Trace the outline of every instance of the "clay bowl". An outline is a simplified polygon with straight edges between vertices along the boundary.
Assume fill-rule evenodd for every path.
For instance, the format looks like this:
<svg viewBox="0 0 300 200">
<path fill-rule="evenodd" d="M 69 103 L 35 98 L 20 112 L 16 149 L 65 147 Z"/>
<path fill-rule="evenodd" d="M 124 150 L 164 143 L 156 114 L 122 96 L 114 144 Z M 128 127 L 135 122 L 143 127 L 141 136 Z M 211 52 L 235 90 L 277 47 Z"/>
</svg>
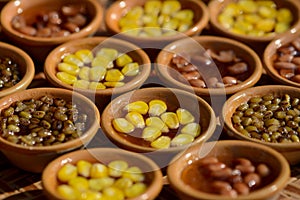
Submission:
<svg viewBox="0 0 300 200">
<path fill-rule="evenodd" d="M 255 96 L 261 97 L 264 95 L 270 94 L 274 96 L 281 97 L 287 94 L 292 98 L 299 98 L 300 89 L 295 87 L 279 85 L 267 85 L 265 86 L 259 86 L 247 89 L 239 92 L 230 97 L 226 102 L 223 107 L 222 111 L 222 115 L 220 116 L 220 120 L 224 122 L 224 129 L 227 134 L 231 137 L 240 140 L 244 140 L 253 142 L 265 145 L 274 149 L 281 153 L 289 162 L 289 163 L 293 165 L 300 162 L 299 155 L 300 147 L 299 142 L 268 142 L 262 139 L 257 139 L 250 137 L 246 134 L 242 134 L 243 131 L 236 129 L 233 125 L 232 116 L 235 111 L 241 104 L 245 103 L 252 97 L 257 97 Z"/>
<path fill-rule="evenodd" d="M 290 168 L 288 163 L 282 155 L 273 149 L 261 144 L 245 141 L 223 140 L 224 141 L 211 142 L 193 145 L 185 151 L 185 153 L 174 158 L 168 167 L 167 172 L 168 179 L 172 188 L 175 190 L 181 199 L 200 199 L 211 200 L 236 199 L 240 200 L 253 199 L 271 199 L 276 198 L 286 185 L 290 177 Z M 251 161 L 255 166 L 259 163 L 263 163 L 267 165 L 271 171 L 268 177 L 262 177 L 262 179 L 268 180 L 268 183 L 254 190 L 247 194 L 234 197 L 225 196 L 220 194 L 209 193 L 191 186 L 185 181 L 182 179 L 188 174 L 182 174 L 190 167 L 189 174 L 190 174 L 198 168 L 192 168 L 193 165 L 197 167 L 197 161 L 208 157 L 216 157 L 221 162 L 229 166 L 233 164 L 232 161 L 238 158 L 245 158 Z M 203 180 L 200 178 L 199 184 L 203 183 L 208 184 L 208 177 Z"/>
<path fill-rule="evenodd" d="M 20 73 L 20 78 L 19 82 L 14 85 L 14 86 L 1 90 L 0 94 L 0 98 L 1 98 L 14 93 L 20 91 L 24 90 L 29 86 L 33 79 L 35 74 L 35 67 L 33 62 L 30 56 L 25 52 L 17 47 L 14 46 L 3 42 L 0 42 L 0 57 L 4 59 L 5 58 L 9 58 L 13 61 L 12 62 L 18 65 L 18 69 Z"/>
<path fill-rule="evenodd" d="M 91 120 L 86 123 L 86 129 L 80 137 L 70 140 L 66 142 L 62 142 L 57 144 L 38 146 L 32 146 L 28 145 L 18 144 L 11 142 L 4 138 L 2 130 L 1 132 L 0 143 L 1 151 L 8 159 L 11 163 L 20 168 L 27 171 L 40 173 L 49 162 L 58 156 L 63 154 L 83 147 L 88 144 L 97 132 L 99 128 L 100 116 L 99 112 L 93 102 L 87 98 L 75 92 L 64 89 L 54 88 L 37 88 L 33 89 L 30 89 L 12 94 L 1 99 L 0 100 L 0 112 L 4 113 L 4 110 L 11 106 L 14 102 L 21 101 L 31 99 L 38 99 L 46 95 L 53 98 L 61 98 L 67 101 L 72 101 L 73 106 L 76 104 L 78 108 L 82 109 L 84 106 L 84 111 L 88 116 Z"/>
<path fill-rule="evenodd" d="M 207 7 L 202 1 L 192 0 L 179 0 L 183 9 L 190 9 L 194 12 L 193 25 L 187 30 L 183 32 L 172 35 L 167 36 L 147 37 L 143 37 L 131 35 L 129 30 L 127 33 L 122 33 L 119 24 L 120 19 L 129 11 L 136 6 L 143 6 L 147 0 L 123 0 L 121 1 L 116 1 L 110 5 L 106 12 L 105 17 L 105 23 L 108 31 L 115 35 L 113 37 L 119 37 L 126 40 L 136 44 L 143 48 L 161 49 L 167 44 L 173 41 L 184 38 L 200 34 L 207 25 L 209 20 L 209 15 Z"/>
<path fill-rule="evenodd" d="M 299 41 L 299 34 L 300 33 L 296 32 L 293 34 L 286 34 L 277 39 L 274 40 L 269 43 L 266 47 L 264 51 L 263 57 L 263 61 L 264 67 L 267 73 L 276 83 L 293 86 L 298 87 L 300 86 L 299 80 L 298 82 L 297 80 L 297 76 L 298 72 L 297 71 L 299 67 L 295 63 L 294 59 L 297 58 L 297 55 L 291 57 L 287 60 L 283 60 L 284 67 L 286 64 L 288 65 L 292 64 L 292 66 L 287 68 L 279 67 L 277 67 L 275 63 L 276 63 L 280 64 L 278 60 L 283 58 L 283 55 L 287 55 L 292 54 L 294 50 L 295 52 L 300 51 L 292 45 L 298 43 L 295 41 Z M 284 49 L 288 49 L 285 47 L 291 47 L 295 49 L 289 53 L 280 53 L 280 57 L 279 55 L 279 51 L 280 52 Z"/>
<path fill-rule="evenodd" d="M 96 0 L 69 0 L 65 1 L 55 0 L 42 0 L 33 2 L 29 0 L 21 0 L 19 1 L 11 1 L 6 4 L 3 8 L 1 12 L 1 23 L 4 35 L 6 35 L 11 42 L 23 49 L 34 58 L 34 60 L 43 64 L 44 60 L 50 51 L 55 47 L 65 42 L 75 40 L 81 38 L 87 37 L 95 34 L 98 30 L 101 24 L 103 17 L 103 9 L 100 3 Z M 49 37 L 43 37 L 35 35 L 29 35 L 22 33 L 18 30 L 14 29 L 12 25 L 12 21 L 14 17 L 20 14 L 24 15 L 28 22 L 35 20 L 36 16 L 42 12 L 53 11 L 59 11 L 63 5 L 71 5 L 82 6 L 86 9 L 86 13 L 87 21 L 84 26 L 78 31 L 77 30 L 71 34 L 61 36 Z"/>
<path fill-rule="evenodd" d="M 258 55 L 250 48 L 246 45 L 237 41 L 223 37 L 213 36 L 198 36 L 194 37 L 176 41 L 166 46 L 158 55 L 156 59 L 155 71 L 160 80 L 168 86 L 194 92 L 196 94 L 202 97 L 220 97 L 233 94 L 237 92 L 253 86 L 257 83 L 261 76 L 262 72 L 262 64 Z M 185 59 L 187 59 L 193 55 L 207 55 L 207 50 L 209 50 L 217 53 L 223 51 L 231 51 L 249 66 L 247 74 L 238 84 L 228 86 L 212 87 L 206 88 L 209 82 L 211 77 L 215 77 L 221 80 L 224 75 L 221 74 L 222 69 L 224 71 L 225 67 L 218 68 L 218 63 L 216 63 L 212 56 L 206 56 L 208 62 L 212 64 L 208 66 L 205 64 L 198 64 L 196 59 L 195 61 L 191 60 L 190 63 L 198 67 L 193 71 L 202 74 L 203 79 L 206 83 L 206 87 L 200 87 L 192 86 L 190 82 L 176 69 L 170 65 L 174 62 L 172 60 L 174 55 L 180 55 Z M 238 75 L 230 75 L 234 77 Z M 199 67 L 204 66 L 203 69 Z"/>
<path fill-rule="evenodd" d="M 44 67 L 44 72 L 47 80 L 53 85 L 57 87 L 64 88 L 70 90 L 75 90 L 78 92 L 83 94 L 91 99 L 98 105 L 101 112 L 111 99 L 121 94 L 137 88 L 141 87 L 148 77 L 151 71 L 150 60 L 147 54 L 141 49 L 135 45 L 125 41 L 114 38 L 102 37 L 90 37 L 62 44 L 56 48 L 47 56 Z M 58 71 L 58 65 L 62 60 L 63 57 L 69 54 L 75 53 L 78 50 L 84 49 L 88 49 L 94 52 L 100 49 L 105 47 L 114 49 L 121 53 L 127 53 L 133 60 L 139 64 L 140 72 L 134 76 L 127 82 L 123 86 L 119 87 L 108 87 L 105 89 L 84 89 L 76 88 L 71 85 L 64 83 L 59 79 L 57 78 L 56 74 Z"/>
<path fill-rule="evenodd" d="M 257 36 L 253 35 L 247 35 L 239 33 L 236 33 L 224 27 L 218 20 L 218 18 L 224 7 L 231 3 L 235 2 L 239 2 L 236 0 L 227 0 L 221 1 L 217 0 L 213 0 L 211 1 L 210 1 L 208 6 L 210 14 L 210 23 L 212 30 L 216 31 L 219 34 L 225 37 L 227 37 L 246 43 L 256 48 L 260 45 L 266 45 L 272 40 L 279 37 L 283 34 L 290 32 L 292 33 L 299 29 L 300 25 L 300 12 L 299 14 L 300 6 L 299 1 L 295 0 L 282 1 L 280 0 L 273 0 L 273 1 L 276 5 L 277 8 L 289 8 L 293 16 L 293 19 L 291 23 L 291 27 L 287 30 L 281 33 L 272 34 L 268 35 Z"/>
<path fill-rule="evenodd" d="M 146 178 L 144 182 L 148 184 L 146 191 L 140 195 L 133 198 L 127 198 L 130 199 L 155 199 L 159 194 L 162 188 L 163 182 L 162 172 L 154 162 L 150 159 L 142 155 L 119 149 L 115 148 L 89 148 L 91 149 L 80 150 L 69 153 L 61 156 L 49 163 L 43 172 L 42 177 L 42 183 L 44 191 L 47 197 L 54 200 L 58 200 L 63 199 L 56 190 L 57 186 L 60 184 L 57 178 L 57 173 L 60 168 L 64 165 L 68 163 L 75 164 L 80 160 L 84 160 L 93 163 L 101 163 L 107 165 L 109 162 L 117 160 L 122 160 L 127 162 L 129 166 L 135 166 L 140 168 L 145 175 Z"/>
<path fill-rule="evenodd" d="M 115 129 L 113 125 L 113 120 L 124 115 L 124 108 L 128 103 L 138 101 L 143 101 L 147 103 L 155 99 L 161 100 L 165 102 L 167 106 L 167 111 L 174 112 L 178 108 L 183 108 L 189 111 L 194 117 L 194 122 L 199 124 L 201 128 L 201 132 L 194 140 L 191 144 L 198 143 L 202 143 L 207 140 L 213 135 L 216 128 L 216 117 L 211 107 L 204 100 L 197 96 L 188 92 L 176 89 L 157 87 L 153 88 L 149 87 L 149 88 L 140 89 L 126 93 L 112 100 L 107 106 L 102 113 L 101 122 L 101 127 L 106 136 L 116 145 L 121 148 L 135 152 L 143 153 L 151 158 L 163 167 L 165 167 L 173 156 L 188 147 L 190 144 L 174 146 L 171 145 L 167 148 L 163 148 L 159 149 L 155 148 L 149 144 L 146 144 L 139 134 L 134 135 L 134 132 L 127 134 L 122 134 Z M 173 132 L 177 135 L 181 133 L 177 128 Z"/>
</svg>

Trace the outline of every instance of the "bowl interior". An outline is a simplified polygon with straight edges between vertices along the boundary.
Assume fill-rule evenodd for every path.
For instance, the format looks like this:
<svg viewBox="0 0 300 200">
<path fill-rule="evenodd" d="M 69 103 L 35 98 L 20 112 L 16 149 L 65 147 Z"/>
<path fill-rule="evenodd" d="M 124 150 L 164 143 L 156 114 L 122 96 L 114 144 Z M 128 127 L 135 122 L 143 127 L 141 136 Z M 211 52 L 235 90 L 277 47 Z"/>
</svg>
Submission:
<svg viewBox="0 0 300 200">
<path fill-rule="evenodd" d="M 210 25 L 211 23 L 213 29 L 223 35 L 226 36 L 236 39 L 240 41 L 245 42 L 251 45 L 252 42 L 259 43 L 265 43 L 269 42 L 275 38 L 279 37 L 285 33 L 267 36 L 258 36 L 260 37 L 237 34 L 229 31 L 221 25 L 218 21 L 218 17 L 223 8 L 232 2 L 237 2 L 237 0 L 226 0 L 222 1 L 216 0 L 212 0 L 214 1 L 210 1 L 208 6 L 210 14 Z M 293 14 L 293 20 L 291 24 L 291 28 L 286 32 L 294 32 L 296 28 L 297 30 L 299 29 L 300 21 L 300 5 L 298 1 L 292 0 L 284 1 L 278 0 L 274 0 L 278 8 L 286 8 L 290 9 L 292 14 Z"/>
<path fill-rule="evenodd" d="M 251 49 L 247 46 L 239 42 L 229 39 L 221 37 L 211 36 L 197 36 L 188 39 L 184 39 L 176 41 L 166 46 L 159 54 L 157 58 L 157 65 L 155 66 L 155 70 L 157 73 L 159 78 L 168 85 L 178 87 L 185 90 L 194 90 L 196 94 L 201 95 L 223 95 L 232 94 L 240 90 L 253 86 L 258 81 L 261 76 L 262 72 L 262 65 L 260 60 L 257 54 Z M 215 52 L 233 50 L 237 57 L 238 57 L 245 61 L 249 66 L 248 71 L 249 69 L 248 77 L 246 77 L 244 81 L 238 84 L 227 87 L 217 88 L 208 88 L 193 87 L 184 79 L 181 81 L 177 78 L 179 73 L 177 71 L 170 67 L 172 60 L 173 54 L 199 54 L 199 52 L 204 53 L 206 49 L 210 49 Z M 216 66 L 210 75 L 218 77 L 221 76 L 220 72 Z"/>
<path fill-rule="evenodd" d="M 61 156 L 49 163 L 43 172 L 42 177 L 42 183 L 46 193 L 52 199 L 60 199 L 58 193 L 57 195 L 56 188 L 59 183 L 57 179 L 56 175 L 58 171 L 64 164 L 69 163 L 76 164 L 80 160 L 84 160 L 88 161 L 92 163 L 98 162 L 102 163 L 106 165 L 110 162 L 116 160 L 123 160 L 128 162 L 129 166 L 136 166 L 140 168 L 146 177 L 145 183 L 149 184 L 148 185 L 148 190 L 142 195 L 150 199 L 154 199 L 159 193 L 162 188 L 162 183 L 163 181 L 161 172 L 157 165 L 150 159 L 140 154 L 137 154 L 116 148 L 91 148 L 91 149 L 75 151 Z"/>
<path fill-rule="evenodd" d="M 205 101 L 193 94 L 183 91 L 175 89 L 161 88 L 145 88 L 126 93 L 120 96 L 113 100 L 105 109 L 102 114 L 101 127 L 106 135 L 115 143 L 123 148 L 134 151 L 139 152 L 151 152 L 157 150 L 151 147 L 145 145 L 141 145 L 139 138 L 134 137 L 130 137 L 126 134 L 121 134 L 116 131 L 113 127 L 112 122 L 114 118 L 122 117 L 123 109 L 128 103 L 133 102 L 139 100 L 143 101 L 147 103 L 154 99 L 158 99 L 164 101 L 168 107 L 168 111 L 175 112 L 177 108 L 184 108 L 190 111 L 195 118 L 195 122 L 200 124 L 201 128 L 201 134 L 196 138 L 194 142 L 202 142 L 206 140 L 211 136 L 215 129 L 216 125 L 214 112 L 211 108 Z M 159 152 L 164 151 L 179 151 L 177 150 L 185 147 L 173 147 L 159 151 Z"/>
<path fill-rule="evenodd" d="M 182 155 L 175 157 L 167 169 L 167 173 L 171 186 L 183 196 L 181 197 L 191 197 L 199 199 L 224 199 L 224 196 L 211 194 L 200 191 L 187 186 L 182 180 L 183 170 L 194 162 L 201 158 L 212 156 L 217 157 L 220 161 L 230 165 L 233 159 L 242 157 L 248 159 L 254 163 L 266 163 L 271 169 L 272 176 L 267 182 L 265 186 L 252 192 L 246 196 L 238 196 L 237 199 L 266 199 L 272 196 L 280 190 L 283 189 L 289 178 L 290 174 L 289 165 L 283 156 L 271 148 L 255 143 L 243 141 L 225 140 L 224 141 L 210 142 L 199 145 L 195 145 L 186 150 Z M 275 185 L 276 189 L 273 189 Z"/>
</svg>

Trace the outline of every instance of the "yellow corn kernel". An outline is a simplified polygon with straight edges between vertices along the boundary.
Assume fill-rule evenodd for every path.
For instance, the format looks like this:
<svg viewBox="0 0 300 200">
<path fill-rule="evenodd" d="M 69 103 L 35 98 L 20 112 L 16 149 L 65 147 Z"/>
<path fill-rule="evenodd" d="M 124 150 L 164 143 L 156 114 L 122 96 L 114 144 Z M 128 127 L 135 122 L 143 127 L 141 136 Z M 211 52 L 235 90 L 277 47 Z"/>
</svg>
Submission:
<svg viewBox="0 0 300 200">
<path fill-rule="evenodd" d="M 113 87 L 120 87 L 126 85 L 124 84 L 126 83 L 122 82 L 118 81 L 120 82 L 106 82 L 102 83 L 105 85 L 103 86 L 110 87 L 112 88 Z"/>
<path fill-rule="evenodd" d="M 162 29 L 159 27 L 144 27 L 144 29 L 143 29 L 147 37 L 157 37 L 162 35 Z"/>
<path fill-rule="evenodd" d="M 85 191 L 89 189 L 89 186 L 88 179 L 85 178 L 80 176 L 76 176 L 78 177 L 73 178 L 68 181 L 68 185 L 69 185 L 75 189 L 79 191 Z"/>
<path fill-rule="evenodd" d="M 63 198 L 61 199 L 70 200 L 75 200 L 79 198 L 80 194 L 81 193 L 70 186 L 65 184 L 64 184 L 57 186 L 57 191 L 60 196 Z"/>
<path fill-rule="evenodd" d="M 89 87 L 88 85 L 88 89 L 96 90 L 99 89 L 106 89 L 106 87 L 103 83 L 99 82 L 90 82 Z"/>
<path fill-rule="evenodd" d="M 246 20 L 238 20 L 238 22 L 237 20 L 233 26 L 234 29 L 236 29 L 240 30 L 244 32 L 247 32 L 253 30 L 253 24 L 250 23 L 245 21 Z"/>
<path fill-rule="evenodd" d="M 257 11 L 257 7 L 255 1 L 251 0 L 241 0 L 237 2 L 237 4 L 240 10 L 245 13 L 253 13 Z"/>
<path fill-rule="evenodd" d="M 63 62 L 68 63 L 74 65 L 78 65 L 76 66 L 80 67 L 84 66 L 84 64 L 76 55 L 72 54 L 70 54 L 66 55 L 63 59 Z"/>
<path fill-rule="evenodd" d="M 244 19 L 247 23 L 248 22 L 252 24 L 256 24 L 258 21 L 263 20 L 259 15 L 255 14 L 246 14 L 245 16 L 244 14 Z"/>
<path fill-rule="evenodd" d="M 57 177 L 59 181 L 63 182 L 67 182 L 71 179 L 77 177 L 78 173 L 77 171 L 77 167 L 70 163 L 66 163 L 68 164 L 63 165 L 59 170 L 57 174 Z"/>
<path fill-rule="evenodd" d="M 188 30 L 191 26 L 191 23 L 181 22 L 178 26 L 178 27 L 177 31 L 180 32 L 184 32 Z M 176 34 L 176 31 L 168 31 L 167 33 L 171 34 L 169 35 Z"/>
<path fill-rule="evenodd" d="M 67 73 L 75 76 L 79 73 L 80 69 L 77 65 L 75 65 L 67 63 L 61 62 L 63 63 L 59 63 L 58 66 L 58 70 L 62 72 L 66 72 Z"/>
<path fill-rule="evenodd" d="M 125 195 L 124 195 L 123 191 L 115 187 L 111 186 L 112 187 L 108 187 L 103 190 L 103 196 L 108 199 L 111 200 L 121 200 L 125 199 Z"/>
<path fill-rule="evenodd" d="M 187 110 L 183 108 L 178 108 L 176 111 L 177 116 L 179 121 L 179 123 L 184 125 L 192 122 L 195 120 L 195 117 Z"/>
<path fill-rule="evenodd" d="M 162 132 L 166 133 L 169 132 L 169 129 L 162 120 L 158 117 L 150 117 L 145 120 L 145 124 L 150 127 L 154 127 L 158 129 Z"/>
<path fill-rule="evenodd" d="M 276 23 L 274 30 L 276 33 L 282 33 L 286 31 L 290 28 L 290 25 L 286 23 L 283 23 L 280 22 Z"/>
<path fill-rule="evenodd" d="M 233 27 L 234 23 L 235 23 L 235 19 L 231 16 L 223 14 L 220 14 L 217 19 L 218 19 L 218 23 L 219 21 L 220 23 L 224 28 L 228 29 L 232 27 Z"/>
<path fill-rule="evenodd" d="M 147 126 L 149 127 L 145 127 L 142 132 L 142 137 L 144 140 L 152 142 L 153 141 L 158 138 L 162 134 L 160 130 L 154 127 L 153 127 Z"/>
<path fill-rule="evenodd" d="M 135 166 L 128 168 L 122 175 L 123 178 L 128 178 L 134 182 L 141 182 L 145 180 L 145 176 L 142 172 L 140 168 L 136 166 Z"/>
<path fill-rule="evenodd" d="M 82 66 L 84 67 L 81 67 L 78 73 L 78 76 L 80 79 L 89 81 L 90 80 L 89 75 L 90 72 L 89 72 L 91 68 L 86 66 Z"/>
<path fill-rule="evenodd" d="M 256 1 L 256 4 L 259 6 L 264 6 L 272 8 L 276 8 L 277 7 L 276 3 L 272 0 L 258 0 L 260 1 Z"/>
<path fill-rule="evenodd" d="M 293 15 L 289 9 L 285 8 L 280 8 L 277 12 L 276 19 L 278 22 L 287 23 L 287 24 L 291 23 L 293 19 Z"/>
<path fill-rule="evenodd" d="M 97 191 L 101 191 L 105 188 L 112 186 L 115 182 L 115 179 L 111 177 L 106 176 L 108 177 L 96 178 L 92 178 L 88 180 L 89 184 L 89 188 L 92 190 Z"/>
<path fill-rule="evenodd" d="M 179 121 L 177 115 L 173 112 L 166 112 L 162 114 L 161 117 L 162 121 L 171 129 L 175 129 L 179 127 Z"/>
<path fill-rule="evenodd" d="M 277 14 L 277 12 L 276 8 L 269 7 L 265 6 L 260 6 L 258 9 L 258 14 L 264 18 L 269 19 L 275 19 Z"/>
<path fill-rule="evenodd" d="M 106 165 L 99 163 L 93 163 L 91 167 L 90 176 L 92 178 L 98 178 L 107 177 L 108 175 L 108 167 Z"/>
<path fill-rule="evenodd" d="M 173 13 L 178 12 L 181 8 L 181 4 L 180 2 L 176 0 L 171 0 L 173 1 L 163 1 L 161 11 L 162 14 L 171 15 Z"/>
<path fill-rule="evenodd" d="M 66 84 L 72 85 L 77 79 L 77 77 L 72 75 L 65 72 L 57 72 L 56 75 L 59 80 Z"/>
<path fill-rule="evenodd" d="M 132 8 L 126 13 L 125 17 L 128 19 L 137 20 L 139 20 L 141 18 L 144 12 L 144 9 L 140 6 L 136 6 Z"/>
<path fill-rule="evenodd" d="M 192 135 L 188 134 L 178 134 L 178 135 L 174 137 L 171 141 L 171 146 L 180 146 L 189 144 L 193 142 L 194 141 L 194 137 Z"/>
<path fill-rule="evenodd" d="M 166 15 L 162 14 L 158 16 L 157 22 L 160 26 L 161 25 L 166 22 L 168 22 L 171 18 L 171 16 L 170 15 Z"/>
<path fill-rule="evenodd" d="M 123 190 L 132 186 L 133 185 L 133 181 L 131 179 L 122 177 L 123 178 L 120 178 L 115 181 L 113 186 L 118 188 L 122 190 Z"/>
<path fill-rule="evenodd" d="M 89 190 L 87 191 L 81 192 L 80 196 L 78 200 L 104 200 L 103 195 L 102 197 L 102 193 L 95 191 Z"/>
<path fill-rule="evenodd" d="M 129 63 L 124 66 L 121 71 L 125 76 L 136 76 L 139 72 L 139 64 L 135 62 L 131 63 Z"/>
<path fill-rule="evenodd" d="M 144 128 L 145 126 L 145 122 L 143 117 L 139 112 L 133 111 L 132 112 L 128 112 L 125 117 L 128 121 L 132 123 L 136 128 Z"/>
<path fill-rule="evenodd" d="M 90 82 L 86 80 L 77 80 L 73 83 L 73 87 L 83 89 L 88 89 Z"/>
<path fill-rule="evenodd" d="M 259 21 L 256 25 L 256 29 L 259 30 L 261 30 L 265 32 L 270 32 L 274 30 L 275 24 L 275 20 L 273 19 L 267 19 Z"/>
<path fill-rule="evenodd" d="M 122 54 L 116 58 L 116 62 L 117 66 L 122 67 L 129 63 L 133 62 L 133 60 L 128 54 L 124 53 Z"/>
<path fill-rule="evenodd" d="M 103 55 L 99 55 L 97 56 L 96 56 L 93 60 L 91 64 L 92 68 L 95 67 L 102 67 L 108 69 L 113 68 L 114 66 L 112 61 L 107 57 Z"/>
<path fill-rule="evenodd" d="M 151 147 L 158 149 L 165 149 L 170 147 L 170 143 L 171 141 L 170 137 L 166 136 L 161 136 L 152 142 L 151 143 Z"/>
<path fill-rule="evenodd" d="M 189 134 L 193 136 L 194 137 L 200 136 L 199 135 L 201 131 L 201 126 L 197 123 L 194 122 L 192 123 L 187 124 L 181 129 L 181 133 L 184 134 Z"/>
<path fill-rule="evenodd" d="M 121 81 L 125 78 L 124 76 L 119 69 L 111 69 L 107 70 L 106 74 L 105 79 L 107 82 L 117 82 Z"/>
<path fill-rule="evenodd" d="M 142 22 L 144 25 L 145 26 L 149 25 L 148 26 L 154 25 L 154 26 L 158 25 L 159 26 L 157 23 L 157 16 L 153 14 L 145 14 L 147 15 L 143 15 L 142 18 Z"/>
<path fill-rule="evenodd" d="M 124 107 L 124 111 L 125 110 L 129 112 L 134 111 L 141 113 L 142 115 L 147 114 L 148 110 L 149 109 L 148 104 L 143 101 L 134 101 L 136 102 L 132 102 L 128 104 Z"/>
<path fill-rule="evenodd" d="M 108 165 L 109 171 L 109 175 L 112 177 L 121 177 L 125 170 L 126 171 L 128 168 L 128 163 L 126 161 L 122 160 L 113 160 L 115 161 L 111 161 Z"/>
<path fill-rule="evenodd" d="M 240 10 L 238 6 L 235 2 L 231 2 L 233 3 L 228 3 L 227 6 L 224 7 L 221 14 L 224 15 L 232 17 L 237 16 L 241 14 Z"/>
<path fill-rule="evenodd" d="M 167 22 L 163 23 L 162 27 L 163 29 L 167 29 L 176 30 L 178 28 L 179 22 L 177 19 L 173 19 L 173 18 L 171 19 Z"/>
<path fill-rule="evenodd" d="M 94 56 L 91 50 L 87 49 L 83 49 L 76 51 L 75 54 L 82 62 L 86 64 L 91 63 L 94 58 Z"/>
<path fill-rule="evenodd" d="M 144 6 L 145 13 L 152 15 L 158 16 L 156 15 L 158 15 L 160 11 L 162 6 L 162 2 L 159 0 L 149 0 L 151 1 L 146 1 L 145 5 Z"/>
<path fill-rule="evenodd" d="M 92 67 L 89 71 L 89 79 L 92 81 L 102 81 L 104 79 L 107 72 L 106 68 L 99 66 L 97 67 Z"/>
<path fill-rule="evenodd" d="M 149 110 L 148 112 L 150 116 L 159 116 L 167 110 L 167 106 L 165 102 L 161 100 L 157 99 L 156 99 L 149 101 Z"/>
<path fill-rule="evenodd" d="M 96 54 L 96 56 L 101 55 L 107 58 L 109 59 L 107 60 L 113 61 L 117 58 L 118 54 L 118 51 L 116 49 L 110 48 L 101 48 Z"/>
<path fill-rule="evenodd" d="M 146 191 L 147 187 L 148 186 L 144 183 L 136 183 L 130 187 L 125 189 L 124 192 L 126 197 L 129 198 L 133 198 L 138 196 L 142 194 Z"/>
<path fill-rule="evenodd" d="M 192 10 L 188 9 L 183 9 L 185 10 L 181 10 L 175 13 L 174 14 L 173 16 L 174 18 L 183 22 L 187 22 L 191 23 L 194 17 L 194 12 Z"/>
<path fill-rule="evenodd" d="M 127 26 L 125 26 L 121 28 L 121 32 L 126 34 L 128 35 L 135 36 L 139 36 L 141 32 L 141 28 L 137 27 Z"/>
<path fill-rule="evenodd" d="M 89 162 L 84 160 L 80 160 L 76 163 L 77 171 L 78 169 L 78 174 L 84 177 L 88 177 L 90 176 L 90 172 L 92 164 Z"/>
</svg>

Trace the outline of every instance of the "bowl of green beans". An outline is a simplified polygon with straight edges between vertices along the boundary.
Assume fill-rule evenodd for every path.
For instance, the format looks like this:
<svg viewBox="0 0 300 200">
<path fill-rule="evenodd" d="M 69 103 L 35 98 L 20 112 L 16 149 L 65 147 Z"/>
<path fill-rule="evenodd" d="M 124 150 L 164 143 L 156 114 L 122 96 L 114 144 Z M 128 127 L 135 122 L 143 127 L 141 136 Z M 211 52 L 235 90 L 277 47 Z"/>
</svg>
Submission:
<svg viewBox="0 0 300 200">
<path fill-rule="evenodd" d="M 100 117 L 99 111 L 93 102 L 86 97 L 78 93 L 69 90 L 56 88 L 35 88 L 18 92 L 5 97 L 0 100 L 0 116 L 1 120 L 0 135 L 0 146 L 1 151 L 12 164 L 24 170 L 32 172 L 40 173 L 49 162 L 58 156 L 70 151 L 82 148 L 90 142 L 99 129 Z"/>
<path fill-rule="evenodd" d="M 273 148 L 283 154 L 290 164 L 296 164 L 300 162 L 299 156 L 300 146 L 299 134 L 300 132 L 299 124 L 300 120 L 300 97 L 299 95 L 300 89 L 292 86 L 276 85 L 267 85 L 265 86 L 259 86 L 247 89 L 239 92 L 230 97 L 225 103 L 222 110 L 221 119 L 224 123 L 224 131 L 231 137 L 237 139 L 260 143 Z"/>
<path fill-rule="evenodd" d="M 249 1 L 239 0 L 226 0 L 222 1 L 214 0 L 209 3 L 208 7 L 210 12 L 210 22 L 212 29 L 223 35 L 246 43 L 250 45 L 257 44 L 266 44 L 275 38 L 288 32 L 294 32 L 299 29 L 300 23 L 300 13 L 299 15 L 300 5 L 297 0 L 280 1 L 282 0 L 258 1 L 253 0 Z"/>
</svg>

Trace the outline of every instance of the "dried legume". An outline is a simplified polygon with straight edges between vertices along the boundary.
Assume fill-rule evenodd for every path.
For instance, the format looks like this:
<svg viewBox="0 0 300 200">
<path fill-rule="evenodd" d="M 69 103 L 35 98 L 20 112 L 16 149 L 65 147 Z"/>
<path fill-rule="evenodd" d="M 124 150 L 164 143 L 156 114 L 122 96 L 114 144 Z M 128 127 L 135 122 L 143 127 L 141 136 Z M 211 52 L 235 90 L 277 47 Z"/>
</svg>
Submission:
<svg viewBox="0 0 300 200">
<path fill-rule="evenodd" d="M 6 57 L 4 58 L 0 58 L 0 91 L 11 87 L 15 85 L 20 81 L 21 77 L 19 69 L 19 66 L 10 58 Z"/>
</svg>

